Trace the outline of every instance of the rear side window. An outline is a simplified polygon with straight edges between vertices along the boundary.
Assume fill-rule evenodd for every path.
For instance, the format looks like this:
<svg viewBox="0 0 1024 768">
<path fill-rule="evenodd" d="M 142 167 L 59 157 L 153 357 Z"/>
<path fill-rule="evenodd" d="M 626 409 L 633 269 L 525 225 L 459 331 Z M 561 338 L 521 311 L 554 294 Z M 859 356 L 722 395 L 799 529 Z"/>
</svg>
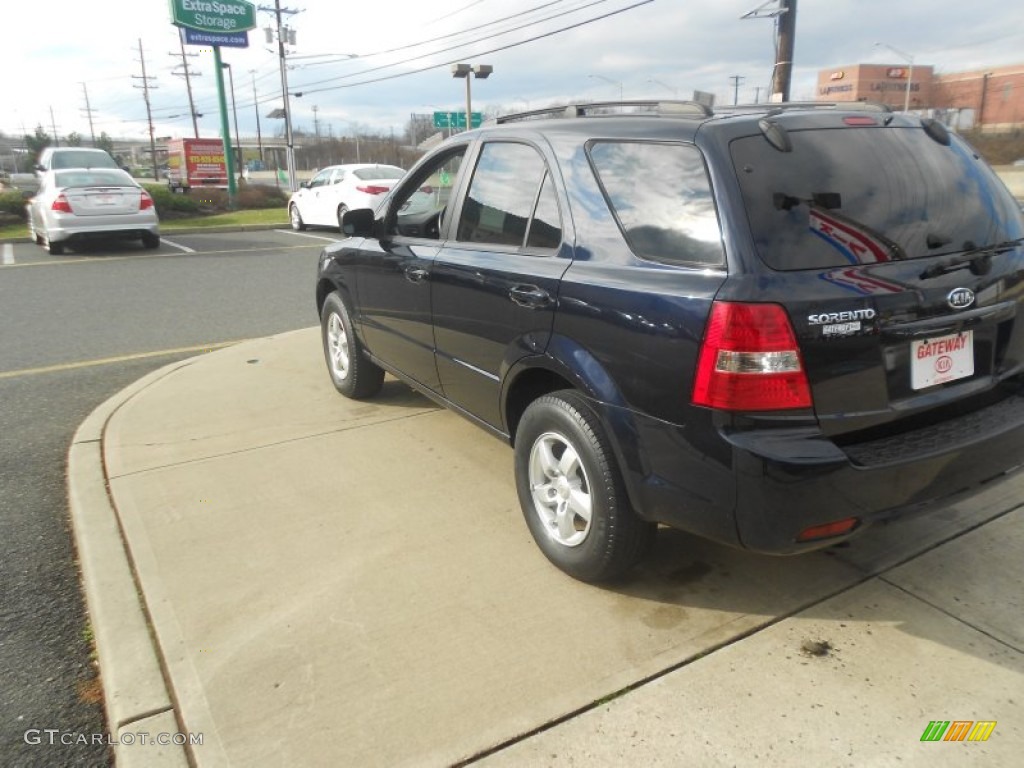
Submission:
<svg viewBox="0 0 1024 768">
<path fill-rule="evenodd" d="M 674 143 L 599 141 L 589 145 L 588 152 L 599 182 L 631 249 L 640 257 L 658 262 L 720 267 L 724 262 L 721 231 L 705 166 L 700 152 L 694 146 Z"/>
<path fill-rule="evenodd" d="M 457 239 L 464 242 L 483 243 L 515 247 L 557 248 L 561 241 L 561 227 L 556 197 L 543 159 L 536 150 L 526 144 L 494 142 L 484 145 L 474 172 L 457 230 Z"/>
<path fill-rule="evenodd" d="M 928 137 L 922 128 L 872 127 L 788 131 L 792 151 L 780 152 L 760 135 L 734 140 L 730 148 L 755 246 L 764 263 L 777 270 L 829 268 L 942 255 L 1022 237 L 1021 214 L 992 171 L 955 137 L 948 147 Z"/>
</svg>

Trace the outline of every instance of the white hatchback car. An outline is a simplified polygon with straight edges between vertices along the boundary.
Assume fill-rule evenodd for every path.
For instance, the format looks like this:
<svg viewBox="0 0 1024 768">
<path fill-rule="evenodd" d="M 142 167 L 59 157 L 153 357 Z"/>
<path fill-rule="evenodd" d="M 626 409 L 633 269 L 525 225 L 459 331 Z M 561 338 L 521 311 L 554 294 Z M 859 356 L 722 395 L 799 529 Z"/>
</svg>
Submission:
<svg viewBox="0 0 1024 768">
<path fill-rule="evenodd" d="M 405 175 L 405 170 L 395 166 L 371 164 L 350 164 L 329 166 L 320 171 L 308 182 L 303 182 L 298 190 L 289 198 L 288 211 L 292 230 L 302 230 L 310 226 L 340 227 L 341 217 L 345 211 L 362 208 L 375 208 L 396 182 Z"/>
<path fill-rule="evenodd" d="M 159 223 L 153 199 L 127 172 L 116 168 L 80 168 L 45 171 L 41 176 L 39 191 L 26 203 L 30 235 L 37 244 L 46 246 L 51 254 L 59 256 L 67 245 L 94 238 L 138 238 L 146 248 L 156 249 L 160 244 Z"/>
</svg>

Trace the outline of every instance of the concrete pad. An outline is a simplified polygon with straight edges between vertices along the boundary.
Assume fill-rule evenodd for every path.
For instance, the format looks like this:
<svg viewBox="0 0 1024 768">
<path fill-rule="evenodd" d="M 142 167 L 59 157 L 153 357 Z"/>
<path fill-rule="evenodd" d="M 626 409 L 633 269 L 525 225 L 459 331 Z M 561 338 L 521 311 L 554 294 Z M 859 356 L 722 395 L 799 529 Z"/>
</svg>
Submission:
<svg viewBox="0 0 1024 768">
<path fill-rule="evenodd" d="M 985 526 L 972 531 L 886 574 L 885 579 L 968 624 L 985 632 L 1024 653 L 1024 600 L 1021 577 L 1024 560 L 1024 505 Z"/>
<path fill-rule="evenodd" d="M 986 766 L 1019 764 L 1024 742 L 1024 658 L 1020 653 L 887 584 L 874 580 L 696 661 L 615 700 L 496 753 L 480 762 L 490 768 L 527 765 L 764 766 Z M 997 721 L 988 742 L 920 742 L 931 720 Z M 805 643 L 827 641 L 833 649 L 818 657 L 804 650 Z"/>
<path fill-rule="evenodd" d="M 181 734 L 173 712 L 165 712 L 132 723 L 117 729 L 115 733 L 117 739 L 116 758 L 117 768 L 188 768 L 189 764 L 185 751 L 191 747 L 192 739 L 198 739 L 200 744 L 203 738 L 202 734 Z"/>
<path fill-rule="evenodd" d="M 549 565 L 534 545 L 522 520 L 513 484 L 511 448 L 448 411 L 414 405 L 352 402 L 335 394 L 319 361 L 297 363 L 287 350 L 296 337 L 246 344 L 197 361 L 158 380 L 113 416 L 106 435 L 118 459 L 110 483 L 185 729 L 206 737 L 193 751 L 199 766 L 230 764 L 377 765 L 446 764 L 463 760 L 799 610 L 864 578 L 860 571 L 825 554 L 786 559 L 748 555 L 666 530 L 641 577 L 620 589 L 599 589 L 575 582 Z M 222 412 L 196 417 L 192 398 L 207 397 L 210 378 L 233 397 L 221 397 Z M 247 388 L 258 388 L 262 409 L 253 411 Z M 231 407 L 246 417 L 227 428 Z M 210 429 L 209 418 L 225 419 L 225 429 Z M 263 364 L 242 366 L 236 361 L 258 357 Z"/>
<path fill-rule="evenodd" d="M 392 379 L 378 398 L 338 409 L 339 394 L 332 387 L 327 376 L 317 327 L 244 343 L 190 360 L 188 365 L 166 373 L 167 377 L 183 376 L 187 383 L 177 386 L 173 380 L 146 390 L 143 402 L 129 397 L 115 413 L 104 443 L 109 475 L 115 477 L 171 464 L 214 456 L 234 450 L 252 448 L 398 418 L 412 411 L 438 411 L 438 406 Z"/>
<path fill-rule="evenodd" d="M 829 550 L 835 557 L 860 569 L 867 575 L 876 574 L 900 564 L 990 520 L 997 518 L 1024 503 L 1024 471 L 988 483 L 981 492 L 908 518 L 902 518 L 874 526 L 862 535 Z"/>
</svg>

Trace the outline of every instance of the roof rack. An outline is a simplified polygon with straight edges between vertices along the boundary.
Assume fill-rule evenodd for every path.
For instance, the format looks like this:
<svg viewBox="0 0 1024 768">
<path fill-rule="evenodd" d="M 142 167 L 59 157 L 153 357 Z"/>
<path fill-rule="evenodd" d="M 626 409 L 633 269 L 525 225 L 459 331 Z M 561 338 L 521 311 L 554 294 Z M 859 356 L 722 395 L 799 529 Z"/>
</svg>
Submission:
<svg viewBox="0 0 1024 768">
<path fill-rule="evenodd" d="M 728 112 L 743 111 L 761 111 L 768 110 L 769 114 L 780 114 L 788 110 L 815 109 L 831 109 L 855 111 L 883 112 L 888 113 L 893 111 L 888 105 L 878 102 L 869 101 L 839 102 L 802 101 L 798 102 L 767 103 L 734 105 L 719 107 L 720 111 Z"/>
<path fill-rule="evenodd" d="M 710 117 L 715 113 L 706 105 L 695 101 L 657 100 L 633 100 L 627 101 L 592 102 L 563 105 L 498 116 L 495 121 L 500 124 L 533 119 L 556 118 L 575 118 L 589 116 L 621 115 L 624 108 L 641 108 L 647 110 L 644 115 Z M 621 110 L 613 113 L 601 110 Z"/>
</svg>

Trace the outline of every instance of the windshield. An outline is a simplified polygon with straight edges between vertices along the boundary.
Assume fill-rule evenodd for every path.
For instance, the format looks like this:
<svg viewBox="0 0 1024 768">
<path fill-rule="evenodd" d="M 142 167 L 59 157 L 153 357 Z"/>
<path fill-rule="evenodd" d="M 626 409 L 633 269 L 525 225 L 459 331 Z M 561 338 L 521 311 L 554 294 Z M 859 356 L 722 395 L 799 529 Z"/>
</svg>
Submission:
<svg viewBox="0 0 1024 768">
<path fill-rule="evenodd" d="M 1021 212 L 992 171 L 955 137 L 949 147 L 932 140 L 920 128 L 872 128 L 789 131 L 793 151 L 779 152 L 761 135 L 733 141 L 731 151 L 755 244 L 761 258 L 772 268 L 783 270 L 827 268 L 955 253 L 1024 236 Z"/>
<path fill-rule="evenodd" d="M 55 152 L 52 157 L 51 165 L 53 169 L 66 168 L 118 168 L 116 162 L 106 152 L 98 151 L 86 151 L 67 151 Z"/>
<path fill-rule="evenodd" d="M 394 180 L 402 178 L 405 172 L 401 168 L 389 166 L 376 166 L 369 168 L 357 169 L 353 171 L 354 175 L 361 180 Z"/>
</svg>

